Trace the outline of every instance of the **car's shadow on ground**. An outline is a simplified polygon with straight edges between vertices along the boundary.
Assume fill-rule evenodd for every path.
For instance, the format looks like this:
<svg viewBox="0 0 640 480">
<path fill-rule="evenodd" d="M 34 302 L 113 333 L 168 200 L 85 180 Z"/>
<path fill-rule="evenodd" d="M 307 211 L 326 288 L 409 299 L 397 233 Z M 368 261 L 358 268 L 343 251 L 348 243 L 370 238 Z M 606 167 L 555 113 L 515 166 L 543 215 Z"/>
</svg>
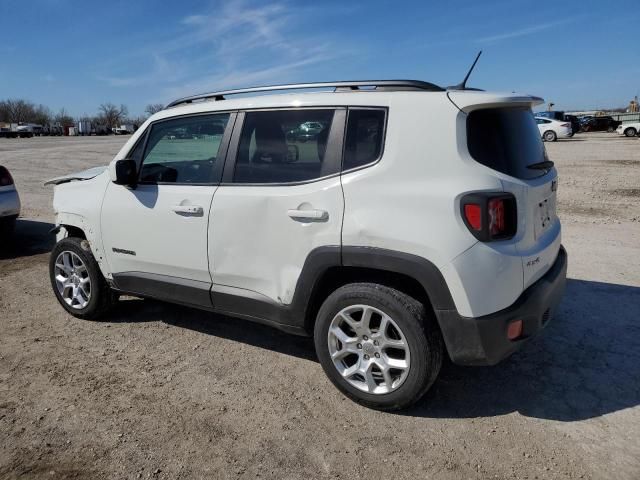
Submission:
<svg viewBox="0 0 640 480">
<path fill-rule="evenodd" d="M 494 416 L 517 411 L 526 416 L 563 421 L 576 421 L 599 416 L 640 405 L 640 325 L 637 320 L 640 316 L 640 288 L 570 279 L 558 314 L 539 338 L 532 341 L 512 357 L 494 367 L 458 367 L 447 363 L 433 388 L 419 404 L 402 414 L 410 416 L 460 418 Z M 121 305 L 106 321 L 163 321 L 168 324 L 314 361 L 316 357 L 311 339 L 287 334 L 259 324 L 152 301 L 132 300 Z"/>
<path fill-rule="evenodd" d="M 511 358 L 496 366 L 488 367 L 465 368 L 447 365 L 433 388 L 421 403 L 405 414 L 416 416 L 464 418 L 499 415 L 517 411 L 526 416 L 563 421 L 576 421 L 595 417 L 640 405 L 640 288 L 620 285 L 569 279 L 562 304 L 555 318 L 540 336 Z"/>
<path fill-rule="evenodd" d="M 31 256 L 49 252 L 52 249 L 55 242 L 55 236 L 49 233 L 54 226 L 53 224 L 46 222 L 22 219 L 18 219 L 16 225 L 14 234 L 9 238 L 4 238 L 0 240 L 0 260 L 12 259 Z"/>
</svg>

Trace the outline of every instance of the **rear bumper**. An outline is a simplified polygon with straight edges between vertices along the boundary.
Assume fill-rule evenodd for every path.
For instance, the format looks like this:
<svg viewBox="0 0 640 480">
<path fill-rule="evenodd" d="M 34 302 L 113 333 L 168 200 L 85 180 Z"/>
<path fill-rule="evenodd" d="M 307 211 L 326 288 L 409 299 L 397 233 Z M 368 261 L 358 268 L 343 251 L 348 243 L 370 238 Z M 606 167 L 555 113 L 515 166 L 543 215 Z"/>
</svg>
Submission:
<svg viewBox="0 0 640 480">
<path fill-rule="evenodd" d="M 561 300 L 565 288 L 567 267 L 567 253 L 561 245 L 556 261 L 545 275 L 526 290 L 522 294 L 512 306 L 495 313 L 477 318 L 461 317 L 456 310 L 440 310 L 436 312 L 450 357 L 454 363 L 462 365 L 493 365 L 515 352 L 528 340 L 542 330 L 552 316 Z M 507 338 L 507 325 L 514 320 L 523 320 L 523 334 L 519 339 L 512 341 Z"/>
</svg>

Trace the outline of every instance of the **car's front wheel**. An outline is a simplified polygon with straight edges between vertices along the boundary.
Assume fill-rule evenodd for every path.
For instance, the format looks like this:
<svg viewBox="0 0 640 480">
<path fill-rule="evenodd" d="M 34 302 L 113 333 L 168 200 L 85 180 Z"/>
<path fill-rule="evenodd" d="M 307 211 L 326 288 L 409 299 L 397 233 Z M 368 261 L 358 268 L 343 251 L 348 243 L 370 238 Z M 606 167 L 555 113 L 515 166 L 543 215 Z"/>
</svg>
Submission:
<svg viewBox="0 0 640 480">
<path fill-rule="evenodd" d="M 624 135 L 628 137 L 632 137 L 636 135 L 637 133 L 635 129 L 636 128 L 630 127 L 624 130 Z"/>
<path fill-rule="evenodd" d="M 92 253 L 87 241 L 79 238 L 69 237 L 62 240 L 55 245 L 51 253 L 49 267 L 51 284 L 56 297 L 63 308 L 76 317 L 86 319 L 96 319 L 106 312 L 111 306 L 115 300 L 114 294 L 106 282 Z"/>
<path fill-rule="evenodd" d="M 543 136 L 543 139 L 548 142 L 553 142 L 557 140 L 557 136 L 555 132 L 550 130 L 548 131 L 546 131 Z"/>
<path fill-rule="evenodd" d="M 395 289 L 372 283 L 357 283 L 343 286 L 332 293 L 324 302 L 318 313 L 314 331 L 316 353 L 325 372 L 334 385 L 351 399 L 368 407 L 383 410 L 393 410 L 405 408 L 419 400 L 434 382 L 442 364 L 443 344 L 440 332 L 431 313 L 417 300 Z"/>
</svg>

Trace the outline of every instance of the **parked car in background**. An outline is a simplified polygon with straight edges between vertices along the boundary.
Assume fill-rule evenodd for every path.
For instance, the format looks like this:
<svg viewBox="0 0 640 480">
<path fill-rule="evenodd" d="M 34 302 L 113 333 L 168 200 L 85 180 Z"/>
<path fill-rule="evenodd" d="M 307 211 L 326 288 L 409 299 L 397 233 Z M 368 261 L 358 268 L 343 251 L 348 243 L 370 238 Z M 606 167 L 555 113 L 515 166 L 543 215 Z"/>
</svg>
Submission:
<svg viewBox="0 0 640 480">
<path fill-rule="evenodd" d="M 620 121 L 615 120 L 609 116 L 595 116 L 597 117 L 592 117 L 582 122 L 581 129 L 583 132 L 596 131 L 603 131 L 614 132 L 621 123 Z"/>
<path fill-rule="evenodd" d="M 571 123 L 571 126 L 573 134 L 578 133 L 581 131 L 581 124 L 580 120 L 577 116 L 566 114 L 565 113 L 564 120 Z"/>
<path fill-rule="evenodd" d="M 12 233 L 21 207 L 19 196 L 12 177 L 10 173 L 6 167 L 0 165 L 0 237 L 6 237 Z"/>
<path fill-rule="evenodd" d="M 632 122 L 630 123 L 622 123 L 617 127 L 616 131 L 619 135 L 623 135 L 628 137 L 632 137 L 637 135 L 640 130 L 640 122 Z"/>
<path fill-rule="evenodd" d="M 560 138 L 569 138 L 573 136 L 573 132 L 571 127 L 571 123 L 564 121 L 560 121 L 536 116 L 535 119 L 541 136 L 544 141 L 553 142 Z"/>
<path fill-rule="evenodd" d="M 544 111 L 535 113 L 536 118 L 537 117 L 542 117 L 561 121 L 566 119 L 564 111 Z"/>
</svg>

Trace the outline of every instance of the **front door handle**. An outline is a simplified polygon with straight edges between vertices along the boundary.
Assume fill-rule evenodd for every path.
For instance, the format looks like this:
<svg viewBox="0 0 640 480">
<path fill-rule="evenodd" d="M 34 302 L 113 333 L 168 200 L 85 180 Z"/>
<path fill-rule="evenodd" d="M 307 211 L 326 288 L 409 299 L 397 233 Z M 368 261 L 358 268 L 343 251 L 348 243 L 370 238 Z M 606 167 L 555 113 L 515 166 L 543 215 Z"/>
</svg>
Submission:
<svg viewBox="0 0 640 480">
<path fill-rule="evenodd" d="M 199 216 L 203 215 L 204 211 L 203 207 L 195 205 L 174 205 L 172 208 L 173 211 L 179 214 L 183 214 L 190 215 Z"/>
<path fill-rule="evenodd" d="M 289 217 L 297 221 L 308 222 L 323 222 L 328 220 L 329 216 L 328 212 L 324 210 L 312 209 L 291 209 L 287 211 Z"/>
</svg>

